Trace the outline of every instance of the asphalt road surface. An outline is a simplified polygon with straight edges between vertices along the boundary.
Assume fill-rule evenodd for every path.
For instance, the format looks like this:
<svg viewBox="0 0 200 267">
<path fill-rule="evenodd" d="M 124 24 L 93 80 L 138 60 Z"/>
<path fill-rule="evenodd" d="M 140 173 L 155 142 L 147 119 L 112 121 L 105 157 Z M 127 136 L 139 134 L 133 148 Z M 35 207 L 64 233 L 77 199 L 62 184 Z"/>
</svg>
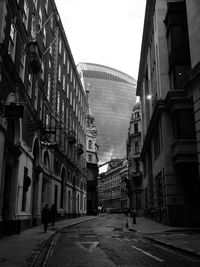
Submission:
<svg viewBox="0 0 200 267">
<path fill-rule="evenodd" d="M 171 250 L 151 242 L 144 237 L 129 231 L 125 227 L 125 217 L 122 215 L 106 215 L 104 216 L 99 216 L 94 220 L 77 225 L 66 229 L 56 235 L 50 246 L 45 260 L 42 265 L 44 267 L 65 267 L 69 266 L 94 267 L 132 266 L 136 267 L 153 266 L 153 267 L 162 266 L 175 267 L 200 266 L 200 260 L 179 252 Z"/>
</svg>

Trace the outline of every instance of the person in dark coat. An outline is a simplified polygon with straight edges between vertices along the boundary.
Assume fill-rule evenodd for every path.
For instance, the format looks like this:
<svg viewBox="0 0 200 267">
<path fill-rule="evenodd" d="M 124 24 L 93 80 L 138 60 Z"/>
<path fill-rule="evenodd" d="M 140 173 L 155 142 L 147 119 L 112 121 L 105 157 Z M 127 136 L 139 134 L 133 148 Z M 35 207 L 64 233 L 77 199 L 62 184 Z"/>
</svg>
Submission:
<svg viewBox="0 0 200 267">
<path fill-rule="evenodd" d="M 133 222 L 133 224 L 136 224 L 136 212 L 135 208 L 132 212 Z"/>
<path fill-rule="evenodd" d="M 44 230 L 45 234 L 47 232 L 48 224 L 50 216 L 50 211 L 47 203 L 46 205 L 42 210 L 41 215 L 42 213 L 42 222 L 44 225 Z"/>
<path fill-rule="evenodd" d="M 55 204 L 52 204 L 51 211 L 51 220 L 52 226 L 54 226 L 57 214 L 57 209 Z"/>
</svg>

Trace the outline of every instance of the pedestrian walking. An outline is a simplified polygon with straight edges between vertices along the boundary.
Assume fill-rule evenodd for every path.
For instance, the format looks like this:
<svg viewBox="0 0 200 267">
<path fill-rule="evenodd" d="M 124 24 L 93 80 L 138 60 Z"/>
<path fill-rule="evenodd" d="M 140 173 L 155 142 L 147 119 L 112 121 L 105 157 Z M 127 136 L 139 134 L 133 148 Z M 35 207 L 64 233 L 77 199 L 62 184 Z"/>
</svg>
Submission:
<svg viewBox="0 0 200 267">
<path fill-rule="evenodd" d="M 132 213 L 133 220 L 133 224 L 136 224 L 136 210 L 133 210 Z"/>
<path fill-rule="evenodd" d="M 43 208 L 41 213 L 42 215 L 42 222 L 44 226 L 44 231 L 46 234 L 47 230 L 50 216 L 50 211 L 47 203 L 44 208 Z"/>
<path fill-rule="evenodd" d="M 57 215 L 57 209 L 55 204 L 52 204 L 51 211 L 51 220 L 52 226 L 54 226 Z"/>
</svg>

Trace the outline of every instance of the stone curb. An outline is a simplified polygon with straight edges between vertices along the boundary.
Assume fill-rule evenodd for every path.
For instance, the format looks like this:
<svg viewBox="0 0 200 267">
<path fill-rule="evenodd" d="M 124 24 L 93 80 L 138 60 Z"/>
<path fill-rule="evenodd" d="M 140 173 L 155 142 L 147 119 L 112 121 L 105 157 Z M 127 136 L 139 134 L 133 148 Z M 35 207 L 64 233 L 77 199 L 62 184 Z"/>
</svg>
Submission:
<svg viewBox="0 0 200 267">
<path fill-rule="evenodd" d="M 35 264 L 47 242 L 54 238 L 58 232 L 66 228 L 82 223 L 95 219 L 97 218 L 95 217 L 91 218 L 88 218 L 84 220 L 75 222 L 70 224 L 70 225 L 65 226 L 61 227 L 47 236 L 42 239 L 32 250 L 26 258 L 22 266 L 25 267 L 33 267 Z"/>
<path fill-rule="evenodd" d="M 150 237 L 146 237 L 146 239 L 147 239 L 158 244 L 171 248 L 175 250 L 180 250 L 178 251 L 184 252 L 190 254 L 194 256 L 200 257 L 200 253 L 196 252 L 193 250 L 189 249 L 185 249 L 172 244 L 173 243 L 166 243 L 163 241 Z"/>
<path fill-rule="evenodd" d="M 170 248 L 175 250 L 179 250 L 179 251 L 187 253 L 194 256 L 200 257 L 200 253 L 193 251 L 195 250 L 186 249 L 176 246 L 171 243 L 166 243 L 163 241 L 150 237 L 146 236 L 145 238 L 151 241 L 156 243 Z M 137 232 L 137 230 L 130 227 L 130 224 L 128 220 L 128 225 L 129 231 Z"/>
</svg>

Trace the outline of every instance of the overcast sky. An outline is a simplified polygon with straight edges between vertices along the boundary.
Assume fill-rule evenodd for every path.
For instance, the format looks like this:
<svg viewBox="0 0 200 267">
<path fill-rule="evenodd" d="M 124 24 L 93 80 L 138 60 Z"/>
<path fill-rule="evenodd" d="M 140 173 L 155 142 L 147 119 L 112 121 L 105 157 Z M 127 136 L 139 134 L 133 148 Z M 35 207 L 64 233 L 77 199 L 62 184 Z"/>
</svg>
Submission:
<svg viewBox="0 0 200 267">
<path fill-rule="evenodd" d="M 124 72 L 137 80 L 138 73 L 143 25 L 146 0 L 55 0 L 66 34 L 74 58 L 76 65 L 80 62 L 86 62 L 100 64 L 108 66 Z"/>
</svg>

